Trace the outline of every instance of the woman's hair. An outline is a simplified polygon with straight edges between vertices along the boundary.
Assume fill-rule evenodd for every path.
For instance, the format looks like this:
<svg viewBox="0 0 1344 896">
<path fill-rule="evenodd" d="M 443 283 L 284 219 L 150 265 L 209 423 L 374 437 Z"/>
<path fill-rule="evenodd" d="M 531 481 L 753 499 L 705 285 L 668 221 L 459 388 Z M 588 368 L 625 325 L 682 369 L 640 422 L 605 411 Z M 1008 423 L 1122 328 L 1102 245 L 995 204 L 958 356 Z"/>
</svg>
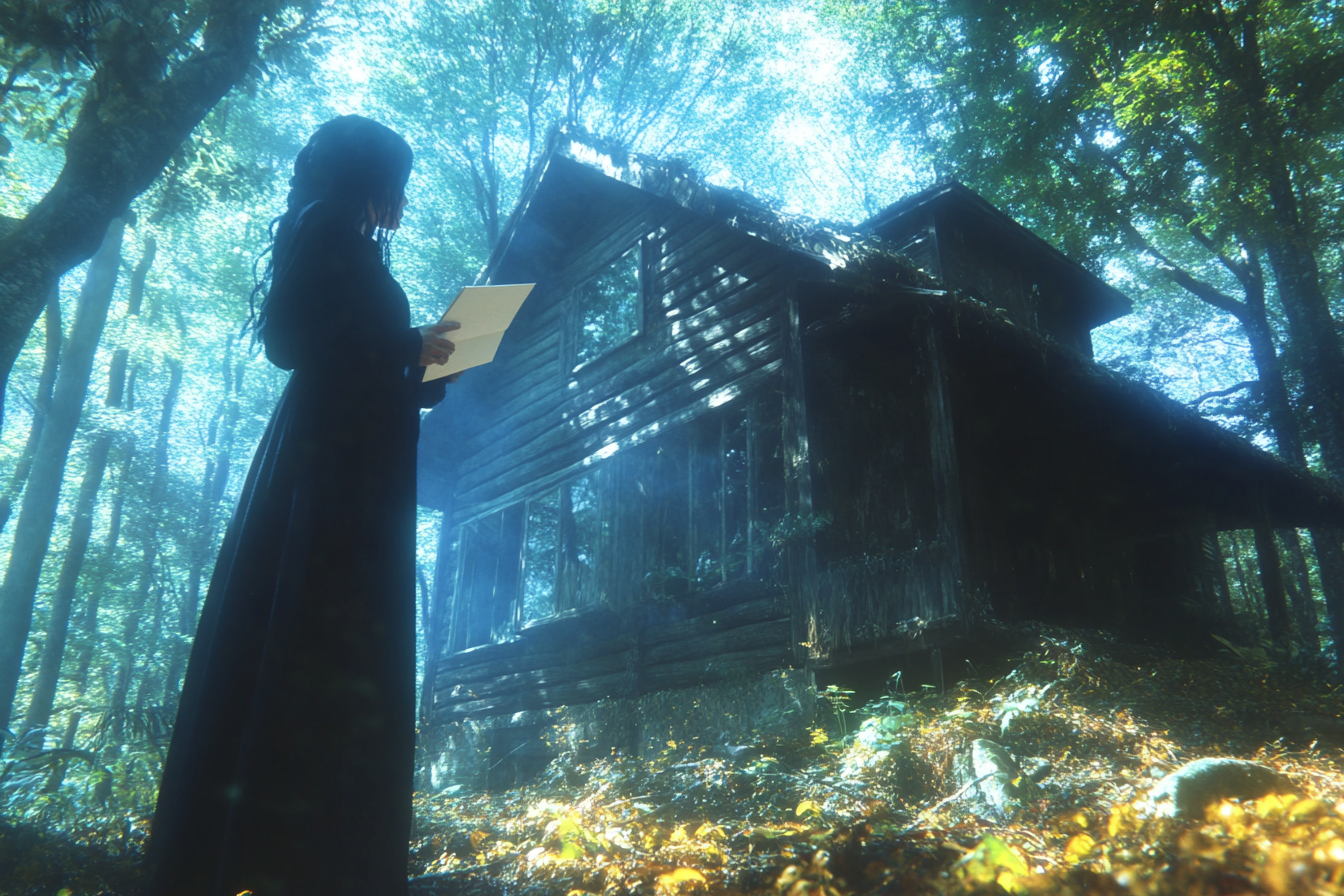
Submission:
<svg viewBox="0 0 1344 896">
<path fill-rule="evenodd" d="M 326 121 L 314 133 L 296 158 L 285 212 L 271 223 L 271 242 L 265 267 L 251 294 L 251 312 L 246 326 L 256 335 L 267 317 L 267 301 L 276 272 L 285 269 L 300 213 L 314 203 L 322 200 L 328 213 L 358 230 L 371 230 L 383 254 L 384 265 L 388 263 L 391 232 L 377 223 L 400 209 L 414 154 L 405 140 L 384 125 L 358 115 L 346 115 Z"/>
</svg>

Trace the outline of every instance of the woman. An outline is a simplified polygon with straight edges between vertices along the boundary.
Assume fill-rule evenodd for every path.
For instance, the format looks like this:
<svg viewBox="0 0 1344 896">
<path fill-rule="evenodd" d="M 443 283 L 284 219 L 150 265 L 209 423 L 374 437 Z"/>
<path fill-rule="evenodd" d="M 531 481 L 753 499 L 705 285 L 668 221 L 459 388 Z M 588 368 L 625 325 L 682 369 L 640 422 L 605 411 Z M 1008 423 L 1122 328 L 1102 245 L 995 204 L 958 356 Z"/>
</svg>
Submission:
<svg viewBox="0 0 1344 896">
<path fill-rule="evenodd" d="M 258 448 L 218 558 L 195 640 L 167 759 L 151 836 L 152 893 L 164 896 L 307 894 L 405 894 L 414 744 L 415 640 L 414 627 L 415 469 L 420 410 L 443 398 L 443 382 L 420 383 L 424 365 L 445 361 L 453 345 L 440 335 L 455 324 L 411 328 L 406 296 L 387 269 L 387 241 L 400 222 L 413 153 L 399 135 L 369 119 L 348 115 L 322 124 L 296 159 L 286 213 L 279 218 L 253 329 L 273 364 L 294 371 Z"/>
</svg>

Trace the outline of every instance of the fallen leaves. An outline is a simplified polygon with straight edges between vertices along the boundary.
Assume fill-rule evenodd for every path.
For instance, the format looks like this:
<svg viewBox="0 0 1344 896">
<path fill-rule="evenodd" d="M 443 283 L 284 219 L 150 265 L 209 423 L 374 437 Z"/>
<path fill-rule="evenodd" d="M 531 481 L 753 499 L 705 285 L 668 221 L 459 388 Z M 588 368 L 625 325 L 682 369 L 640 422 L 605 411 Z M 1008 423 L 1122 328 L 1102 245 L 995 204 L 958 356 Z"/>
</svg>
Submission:
<svg viewBox="0 0 1344 896">
<path fill-rule="evenodd" d="M 1290 751 L 1274 741 L 1274 714 L 1305 712 L 1324 718 L 1344 714 L 1338 692 L 1275 667 L 1229 659 L 1190 661 L 1152 653 L 1119 660 L 1071 635 L 1051 635 L 997 681 L 914 696 L 890 696 L 853 716 L 848 737 L 839 728 L 810 730 L 796 743 L 763 740 L 735 759 L 713 744 L 669 742 L 650 757 L 611 756 L 586 764 L 561 756 L 538 784 L 500 794 L 418 795 L 417 873 L 482 873 L 512 889 L 574 894 L 683 896 L 723 892 L 768 896 L 866 896 L 890 892 L 955 896 L 983 893 L 1164 896 L 1210 893 L 1344 895 L 1344 756 L 1338 752 Z M 1158 779 L 1190 759 L 1207 754 L 1250 758 L 1286 774 L 1295 792 L 1213 804 L 1206 818 L 1187 821 L 1155 816 L 1146 797 Z M 994 738 L 1021 760 L 1034 756 L 1048 763 L 1049 774 L 1010 818 L 979 819 L 966 799 L 948 799 L 963 787 L 953 760 L 976 738 Z"/>
</svg>

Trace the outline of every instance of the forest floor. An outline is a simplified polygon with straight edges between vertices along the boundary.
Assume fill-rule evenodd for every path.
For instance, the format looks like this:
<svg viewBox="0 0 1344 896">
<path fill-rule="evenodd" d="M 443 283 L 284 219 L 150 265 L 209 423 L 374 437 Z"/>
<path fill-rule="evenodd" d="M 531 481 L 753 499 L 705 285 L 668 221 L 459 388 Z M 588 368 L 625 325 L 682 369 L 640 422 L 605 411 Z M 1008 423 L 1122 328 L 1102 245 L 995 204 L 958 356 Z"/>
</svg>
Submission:
<svg viewBox="0 0 1344 896">
<path fill-rule="evenodd" d="M 741 744 L 676 744 L 651 759 L 614 757 L 584 764 L 561 754 L 534 784 L 496 794 L 417 794 L 417 832 L 412 845 L 412 894 L 667 896 L 724 892 L 781 896 L 848 896 L 852 894 L 1344 894 L 1344 689 L 1295 664 L 1274 661 L 1259 649 L 1233 648 L 1199 660 L 1078 632 L 1038 631 L 1035 646 L 983 680 L 967 680 L 940 692 L 892 693 L 863 707 L 849 707 L 843 690 L 822 691 L 820 723 L 802 737 Z M 0 896 L 136 896 L 142 871 L 134 849 L 114 854 L 60 834 L 0 822 Z M 1291 784 L 1257 800 L 1213 802 L 1202 819 L 1179 820 L 1157 813 L 1147 795 L 1159 778 L 1195 758 L 1246 758 L 1280 771 Z M 999 809 L 975 798 L 962 757 L 976 738 L 990 739 L 1009 749 L 1025 769 L 1045 770 L 1037 785 L 1018 779 L 1016 803 Z"/>
<path fill-rule="evenodd" d="M 1234 647 L 1198 660 L 1078 632 L 1041 631 L 1035 648 L 1017 656 L 992 680 L 964 681 L 942 693 L 894 694 L 850 711 L 843 691 L 821 692 L 822 716 L 834 716 L 804 739 L 735 745 L 672 744 L 652 761 L 615 758 L 583 764 L 561 755 L 532 786 L 498 794 L 418 797 L 413 893 L 646 894 L 653 896 L 720 892 L 806 896 L 891 893 L 914 894 L 1344 894 L 1344 691 L 1308 669 L 1271 661 L 1263 650 Z M 1213 802 L 1202 819 L 1179 820 L 1156 813 L 1148 793 L 1161 777 L 1202 756 L 1255 760 L 1284 774 L 1291 784 L 1257 800 Z M 968 798 L 966 763 L 956 761 L 976 738 L 988 738 L 1009 749 L 1025 768 L 1050 766 L 1037 786 L 1021 780 L 1018 805 L 1001 810 Z"/>
</svg>

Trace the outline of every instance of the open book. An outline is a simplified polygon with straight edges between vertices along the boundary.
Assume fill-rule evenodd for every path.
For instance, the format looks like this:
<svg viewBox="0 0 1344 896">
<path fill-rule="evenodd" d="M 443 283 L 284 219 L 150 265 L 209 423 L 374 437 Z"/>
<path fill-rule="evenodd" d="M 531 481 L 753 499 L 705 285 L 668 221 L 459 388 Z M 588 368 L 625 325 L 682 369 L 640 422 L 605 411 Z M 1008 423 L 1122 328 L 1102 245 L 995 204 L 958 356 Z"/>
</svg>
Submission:
<svg viewBox="0 0 1344 896">
<path fill-rule="evenodd" d="M 441 334 L 455 344 L 455 350 L 446 363 L 427 367 L 422 381 L 428 381 L 492 362 L 504 334 L 535 284 L 510 284 L 512 285 L 469 286 L 462 289 L 441 318 L 440 323 L 452 321 L 460 324 L 460 329 Z"/>
</svg>

